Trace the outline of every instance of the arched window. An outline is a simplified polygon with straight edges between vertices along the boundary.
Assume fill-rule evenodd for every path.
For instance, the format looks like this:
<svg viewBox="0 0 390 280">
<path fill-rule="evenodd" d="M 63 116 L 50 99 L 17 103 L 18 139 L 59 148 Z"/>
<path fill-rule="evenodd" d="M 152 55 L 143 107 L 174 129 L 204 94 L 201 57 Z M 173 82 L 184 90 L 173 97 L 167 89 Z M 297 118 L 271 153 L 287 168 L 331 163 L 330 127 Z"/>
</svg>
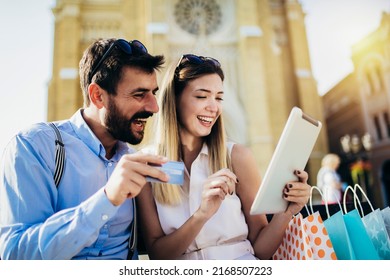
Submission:
<svg viewBox="0 0 390 280">
<path fill-rule="evenodd" d="M 374 116 L 374 123 L 377 135 L 378 140 L 382 140 L 383 138 L 383 137 L 381 129 L 380 120 L 378 116 Z"/>
<path fill-rule="evenodd" d="M 384 112 L 383 116 L 385 121 L 387 134 L 387 137 L 390 138 L 390 120 L 388 112 Z"/>
</svg>

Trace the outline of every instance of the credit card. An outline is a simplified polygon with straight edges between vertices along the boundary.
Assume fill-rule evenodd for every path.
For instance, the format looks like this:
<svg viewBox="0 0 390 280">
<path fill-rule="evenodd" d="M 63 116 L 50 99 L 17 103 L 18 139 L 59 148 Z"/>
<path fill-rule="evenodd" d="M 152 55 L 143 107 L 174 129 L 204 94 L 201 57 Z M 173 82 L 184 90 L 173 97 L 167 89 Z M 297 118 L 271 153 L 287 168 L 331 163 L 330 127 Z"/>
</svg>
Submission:
<svg viewBox="0 0 390 280">
<path fill-rule="evenodd" d="M 183 185 L 184 181 L 184 163 L 182 162 L 174 161 L 170 161 L 160 166 L 156 166 L 156 168 L 160 169 L 164 172 L 169 175 L 169 179 L 170 178 L 168 182 L 163 182 L 158 179 L 148 176 L 146 178 L 147 182 L 156 182 L 167 183 L 172 184 Z"/>
</svg>

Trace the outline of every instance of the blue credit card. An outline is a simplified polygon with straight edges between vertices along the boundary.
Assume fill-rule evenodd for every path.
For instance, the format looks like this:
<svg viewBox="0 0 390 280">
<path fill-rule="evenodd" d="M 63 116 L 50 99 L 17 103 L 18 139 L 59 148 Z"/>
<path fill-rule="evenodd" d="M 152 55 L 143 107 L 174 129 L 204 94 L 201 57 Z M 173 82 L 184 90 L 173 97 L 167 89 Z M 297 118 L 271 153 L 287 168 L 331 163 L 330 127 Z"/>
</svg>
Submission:
<svg viewBox="0 0 390 280">
<path fill-rule="evenodd" d="M 174 161 L 170 161 L 160 166 L 155 167 L 160 169 L 168 175 L 169 175 L 169 179 L 170 178 L 168 182 L 163 182 L 155 178 L 148 176 L 146 178 L 147 182 L 156 182 L 167 183 L 172 184 L 183 185 L 184 181 L 184 171 L 185 167 L 183 162 Z"/>
</svg>

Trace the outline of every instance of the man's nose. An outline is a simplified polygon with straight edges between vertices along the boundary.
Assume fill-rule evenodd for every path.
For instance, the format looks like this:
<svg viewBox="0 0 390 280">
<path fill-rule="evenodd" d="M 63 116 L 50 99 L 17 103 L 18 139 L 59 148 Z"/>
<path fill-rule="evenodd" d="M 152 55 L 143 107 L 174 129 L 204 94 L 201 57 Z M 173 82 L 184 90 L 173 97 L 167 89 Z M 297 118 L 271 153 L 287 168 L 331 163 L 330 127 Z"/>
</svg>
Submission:
<svg viewBox="0 0 390 280">
<path fill-rule="evenodd" d="M 150 93 L 149 95 L 148 93 L 148 97 L 146 101 L 145 110 L 149 112 L 156 113 L 159 111 L 159 105 L 158 107 L 156 96 L 154 94 Z"/>
</svg>

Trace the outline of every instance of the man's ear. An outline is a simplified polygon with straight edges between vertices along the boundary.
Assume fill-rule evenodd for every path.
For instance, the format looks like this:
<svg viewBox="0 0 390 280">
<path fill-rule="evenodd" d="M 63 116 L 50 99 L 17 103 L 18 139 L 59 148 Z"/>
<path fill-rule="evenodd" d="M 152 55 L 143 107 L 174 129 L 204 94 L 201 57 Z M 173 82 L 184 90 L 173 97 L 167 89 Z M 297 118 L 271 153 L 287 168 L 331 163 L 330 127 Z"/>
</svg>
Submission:
<svg viewBox="0 0 390 280">
<path fill-rule="evenodd" d="M 88 87 L 88 92 L 91 103 L 92 103 L 99 109 L 100 109 L 104 106 L 103 99 L 103 95 L 104 91 L 99 85 L 95 83 L 91 83 Z"/>
</svg>

